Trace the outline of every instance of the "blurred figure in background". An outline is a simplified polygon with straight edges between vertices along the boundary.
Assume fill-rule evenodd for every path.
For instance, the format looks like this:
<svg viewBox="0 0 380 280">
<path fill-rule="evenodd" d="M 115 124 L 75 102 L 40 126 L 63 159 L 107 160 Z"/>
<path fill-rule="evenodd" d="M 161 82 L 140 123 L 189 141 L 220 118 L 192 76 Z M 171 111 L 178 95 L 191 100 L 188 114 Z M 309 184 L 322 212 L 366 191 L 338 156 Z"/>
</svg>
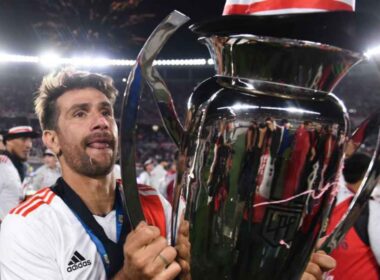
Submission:
<svg viewBox="0 0 380 280">
<path fill-rule="evenodd" d="M 159 185 L 158 192 L 162 195 L 172 204 L 173 202 L 173 197 L 175 182 L 177 174 L 176 163 L 175 161 L 171 163 L 165 176 Z"/>
<path fill-rule="evenodd" d="M 151 175 L 154 167 L 152 159 L 149 159 L 144 162 L 144 171 L 139 175 L 137 179 L 137 183 L 145 185 L 152 186 L 152 179 Z"/>
<path fill-rule="evenodd" d="M 4 135 L 0 134 L 0 152 L 5 151 L 6 148 L 5 147 L 3 140 L 3 136 Z"/>
<path fill-rule="evenodd" d="M 365 206 L 362 212 L 352 228 L 351 228 L 335 250 L 330 255 L 337 260 L 337 267 L 328 274 L 327 280 L 354 280 L 358 279 L 375 280 L 380 279 L 380 202 L 371 199 Z M 328 227 L 327 233 L 330 234 L 346 212 L 352 200 L 354 195 L 358 190 L 364 177 L 371 159 L 368 155 L 361 153 L 357 153 L 346 159 L 344 164 L 343 175 L 345 183 L 341 184 L 337 198 L 336 206 L 333 210 L 331 217 L 331 221 Z"/>
<path fill-rule="evenodd" d="M 0 223 L 8 212 L 14 207 L 18 205 L 24 199 L 23 183 L 27 170 L 26 160 L 27 162 L 32 146 L 32 138 L 35 138 L 39 136 L 30 126 L 17 126 L 9 129 L 5 135 L 3 141 L 6 149 L 0 153 Z"/>
<path fill-rule="evenodd" d="M 165 160 L 161 158 L 160 158 L 157 165 L 154 167 L 151 173 L 151 186 L 155 188 L 155 189 L 159 189 L 160 185 L 165 178 L 166 174 L 167 174 L 168 162 Z"/>
<path fill-rule="evenodd" d="M 44 164 L 35 171 L 31 183 L 32 186 L 34 191 L 36 191 L 44 187 L 52 186 L 56 182 L 59 177 L 61 177 L 61 171 L 56 156 L 50 149 L 46 149 L 43 154 L 43 162 Z"/>
</svg>

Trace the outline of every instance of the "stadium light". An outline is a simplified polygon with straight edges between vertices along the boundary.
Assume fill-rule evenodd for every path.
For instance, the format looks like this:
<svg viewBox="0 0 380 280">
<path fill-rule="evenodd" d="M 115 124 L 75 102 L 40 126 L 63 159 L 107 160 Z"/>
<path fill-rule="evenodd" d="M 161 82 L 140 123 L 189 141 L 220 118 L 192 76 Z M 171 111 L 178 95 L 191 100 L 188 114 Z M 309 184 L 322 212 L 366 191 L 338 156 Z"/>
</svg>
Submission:
<svg viewBox="0 0 380 280">
<path fill-rule="evenodd" d="M 62 58 L 60 58 L 58 54 L 51 52 L 46 52 L 38 58 L 38 62 L 43 66 L 45 67 L 52 68 L 56 67 L 62 64 Z"/>
<path fill-rule="evenodd" d="M 64 58 L 52 52 L 48 52 L 40 56 L 30 56 L 0 53 L 0 63 L 4 62 L 11 63 L 30 63 L 39 64 L 45 67 L 51 68 L 63 65 L 71 66 L 97 67 L 118 66 L 132 66 L 135 64 L 135 60 L 125 59 L 111 59 L 99 57 L 80 57 Z M 195 67 L 213 65 L 213 59 L 195 58 L 193 59 L 175 59 L 155 60 L 153 65 L 162 66 L 174 66 L 178 67 L 185 66 L 197 66 Z"/>
<path fill-rule="evenodd" d="M 370 58 L 376 55 L 379 55 L 380 53 L 380 46 L 376 46 L 378 47 L 375 47 L 371 49 L 370 49 L 363 54 L 368 58 Z"/>
<path fill-rule="evenodd" d="M 0 53 L 0 63 L 38 63 L 38 57 L 32 56 L 16 55 L 12 54 Z"/>
</svg>

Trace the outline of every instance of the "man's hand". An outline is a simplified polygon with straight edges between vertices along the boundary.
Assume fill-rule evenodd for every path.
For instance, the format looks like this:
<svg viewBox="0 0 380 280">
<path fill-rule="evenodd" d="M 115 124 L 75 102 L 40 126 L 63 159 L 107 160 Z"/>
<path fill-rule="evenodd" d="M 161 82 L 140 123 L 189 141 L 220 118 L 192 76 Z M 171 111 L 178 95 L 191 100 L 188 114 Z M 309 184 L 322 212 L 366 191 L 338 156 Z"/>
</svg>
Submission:
<svg viewBox="0 0 380 280">
<path fill-rule="evenodd" d="M 322 280 L 323 278 L 323 274 L 328 271 L 335 268 L 336 267 L 336 263 L 335 259 L 328 255 L 323 251 L 318 251 L 314 253 L 313 254 L 301 279 L 302 280 Z"/>
<path fill-rule="evenodd" d="M 148 226 L 145 222 L 141 222 L 127 237 L 124 247 L 124 265 L 117 275 L 116 279 L 137 280 L 149 279 L 160 280 L 168 280 L 173 279 L 180 273 L 181 269 L 180 265 L 175 260 L 177 253 L 175 248 L 168 245 L 166 239 L 161 236 L 158 228 L 153 226 Z"/>
<path fill-rule="evenodd" d="M 190 253 L 191 245 L 189 241 L 189 222 L 184 219 L 184 215 L 182 215 L 181 218 L 180 225 L 178 230 L 178 234 L 175 248 L 176 248 L 178 254 L 177 257 L 177 262 L 178 262 L 180 266 L 182 271 L 181 270 L 180 279 L 183 280 L 191 280 L 190 269 L 190 261 L 191 257 Z"/>
</svg>

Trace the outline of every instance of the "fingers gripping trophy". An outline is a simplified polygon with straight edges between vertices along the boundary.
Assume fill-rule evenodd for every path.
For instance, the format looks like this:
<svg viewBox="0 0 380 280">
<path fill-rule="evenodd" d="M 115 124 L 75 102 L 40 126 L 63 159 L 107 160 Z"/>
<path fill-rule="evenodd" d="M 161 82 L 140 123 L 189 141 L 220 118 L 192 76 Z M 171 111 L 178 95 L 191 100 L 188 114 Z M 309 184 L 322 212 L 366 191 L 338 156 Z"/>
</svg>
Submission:
<svg viewBox="0 0 380 280">
<path fill-rule="evenodd" d="M 134 226 L 143 219 L 135 181 L 135 125 L 142 84 L 149 84 L 167 132 L 177 145 L 179 150 L 172 222 L 172 244 L 176 242 L 182 208 L 190 225 L 188 233 L 191 245 L 191 279 L 299 279 L 317 242 L 324 233 L 337 189 L 337 177 L 341 171 L 345 147 L 354 138 L 357 147 L 364 143 L 373 146 L 373 156 L 361 189 L 353 201 L 345 218 L 320 248 L 328 253 L 334 248 L 355 221 L 379 178 L 379 114 L 371 115 L 352 135 L 346 107 L 331 91 L 355 64 L 367 59 L 362 53 L 380 42 L 379 30 L 380 23 L 372 17 L 354 12 L 354 1 L 280 1 L 228 0 L 222 17 L 193 25 L 189 28 L 199 36 L 199 41 L 207 46 L 214 63 L 216 74 L 197 86 L 190 97 L 184 127 L 178 120 L 170 93 L 153 62 L 168 38 L 189 19 L 175 10 L 158 25 L 144 45 L 130 74 L 123 102 L 121 140 L 122 175 L 130 218 Z"/>
</svg>

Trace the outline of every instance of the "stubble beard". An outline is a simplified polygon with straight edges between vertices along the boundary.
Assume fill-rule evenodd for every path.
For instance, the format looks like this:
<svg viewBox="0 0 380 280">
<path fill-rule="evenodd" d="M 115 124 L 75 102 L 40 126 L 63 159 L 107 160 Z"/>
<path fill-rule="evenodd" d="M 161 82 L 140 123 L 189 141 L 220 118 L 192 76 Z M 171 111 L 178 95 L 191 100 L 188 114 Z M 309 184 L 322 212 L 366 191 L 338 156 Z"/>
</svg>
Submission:
<svg viewBox="0 0 380 280">
<path fill-rule="evenodd" d="M 103 177 L 109 174 L 113 169 L 116 159 L 116 155 L 115 151 L 117 147 L 116 146 L 115 141 L 112 148 L 113 153 L 107 159 L 103 161 L 99 161 L 95 159 L 90 157 L 86 152 L 86 148 L 85 141 L 81 141 L 80 145 L 71 145 L 66 139 L 62 142 L 61 150 L 67 164 L 70 168 L 78 173 L 88 177 L 94 178 Z"/>
</svg>

